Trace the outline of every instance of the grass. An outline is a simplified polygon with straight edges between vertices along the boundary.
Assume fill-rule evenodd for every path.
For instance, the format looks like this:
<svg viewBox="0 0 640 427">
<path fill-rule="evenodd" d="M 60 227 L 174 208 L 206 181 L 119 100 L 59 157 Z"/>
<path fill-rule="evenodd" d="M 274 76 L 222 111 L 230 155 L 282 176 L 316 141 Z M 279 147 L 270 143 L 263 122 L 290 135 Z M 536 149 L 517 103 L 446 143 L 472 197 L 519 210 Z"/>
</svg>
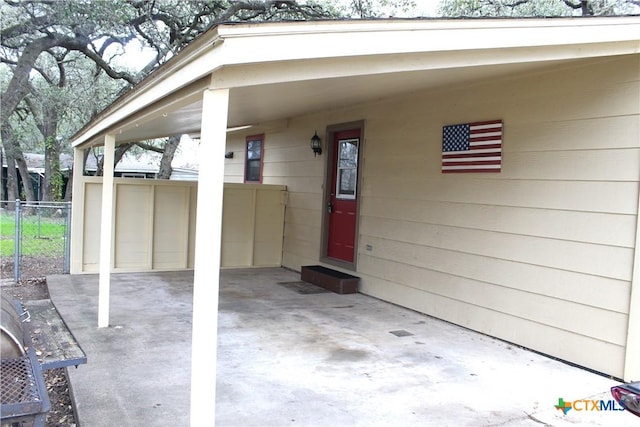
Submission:
<svg viewBox="0 0 640 427">
<path fill-rule="evenodd" d="M 37 214 L 28 216 L 24 215 L 22 225 L 22 256 L 47 255 L 62 255 L 64 252 L 65 238 L 65 219 L 58 217 L 52 218 L 44 217 L 38 218 Z M 0 255 L 4 257 L 7 256 L 14 256 L 15 250 L 15 222 L 13 213 L 3 214 L 0 215 Z"/>
</svg>

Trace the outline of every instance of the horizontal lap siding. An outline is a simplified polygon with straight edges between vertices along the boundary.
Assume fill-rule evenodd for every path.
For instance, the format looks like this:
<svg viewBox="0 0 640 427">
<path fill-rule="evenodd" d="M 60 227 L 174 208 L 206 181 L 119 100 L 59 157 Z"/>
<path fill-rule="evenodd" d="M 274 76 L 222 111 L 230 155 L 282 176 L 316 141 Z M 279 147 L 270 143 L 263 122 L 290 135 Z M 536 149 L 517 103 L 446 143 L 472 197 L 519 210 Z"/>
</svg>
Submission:
<svg viewBox="0 0 640 427">
<path fill-rule="evenodd" d="M 440 178 L 421 176 L 417 171 L 414 176 L 402 177 L 393 176 L 387 177 L 367 177 L 362 192 L 364 200 L 368 196 L 440 201 L 480 205 L 491 205 L 608 213 L 635 215 L 637 208 L 637 199 L 633 200 L 633 194 L 638 192 L 638 182 L 568 181 L 536 180 L 510 180 L 499 177 L 489 178 L 482 176 L 449 177 L 444 189 Z M 420 193 L 415 195 L 414 188 L 416 180 L 420 181 Z"/>
<path fill-rule="evenodd" d="M 591 62 L 573 70 L 565 69 L 389 102 L 368 110 L 363 195 L 361 205 L 359 266 L 364 292 L 616 376 L 622 376 L 633 257 L 640 166 L 638 58 Z M 504 119 L 503 165 L 501 174 L 444 175 L 440 173 L 442 125 L 490 119 Z M 406 127 L 399 142 L 395 130 L 400 125 Z"/>
<path fill-rule="evenodd" d="M 418 245 L 435 247 L 455 252 L 471 253 L 490 258 L 507 259 L 523 263 L 537 265 L 623 280 L 630 280 L 633 249 L 604 245 L 578 242 L 533 236 L 472 229 L 422 223 L 412 223 L 368 217 L 363 217 L 361 221 L 362 233 L 372 237 L 378 237 L 405 242 L 414 240 Z"/>
<path fill-rule="evenodd" d="M 380 218 L 386 218 L 418 223 L 439 224 L 448 226 L 535 236 L 631 248 L 634 244 L 635 216 L 630 214 L 606 213 L 510 206 L 487 205 L 458 202 L 445 202 L 429 200 L 410 200 L 393 197 L 386 198 L 373 196 L 368 198 L 363 202 L 361 213 L 366 216 L 370 212 Z"/>
</svg>

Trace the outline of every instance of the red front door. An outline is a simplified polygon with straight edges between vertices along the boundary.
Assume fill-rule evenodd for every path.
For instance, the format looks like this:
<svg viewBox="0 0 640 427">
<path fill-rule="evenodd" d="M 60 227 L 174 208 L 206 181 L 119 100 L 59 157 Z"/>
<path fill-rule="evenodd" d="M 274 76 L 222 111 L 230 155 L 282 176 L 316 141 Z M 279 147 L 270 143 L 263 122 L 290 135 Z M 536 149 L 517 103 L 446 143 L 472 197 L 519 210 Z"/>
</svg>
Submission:
<svg viewBox="0 0 640 427">
<path fill-rule="evenodd" d="M 360 129 L 346 131 L 342 131 L 334 133 L 332 167 L 332 176 L 328 208 L 329 222 L 327 253 L 328 257 L 351 263 L 355 260 L 355 243 L 356 237 L 358 184 L 358 163 L 361 134 Z"/>
</svg>

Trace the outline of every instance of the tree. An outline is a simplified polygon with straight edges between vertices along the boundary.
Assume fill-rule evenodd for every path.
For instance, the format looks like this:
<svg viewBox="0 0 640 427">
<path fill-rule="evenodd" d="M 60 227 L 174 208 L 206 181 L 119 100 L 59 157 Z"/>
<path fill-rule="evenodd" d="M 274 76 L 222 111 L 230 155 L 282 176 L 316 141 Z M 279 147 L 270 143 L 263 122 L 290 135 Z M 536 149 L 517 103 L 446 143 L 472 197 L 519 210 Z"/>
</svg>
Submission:
<svg viewBox="0 0 640 427">
<path fill-rule="evenodd" d="M 10 148 L 7 153 L 8 161 L 15 162 L 20 166 L 24 161 L 22 152 L 21 141 L 29 143 L 37 140 L 41 140 L 45 156 L 45 200 L 49 199 L 55 194 L 60 195 L 61 187 L 61 179 L 59 167 L 60 140 L 57 129 L 66 109 L 61 94 L 65 94 L 66 78 L 66 67 L 65 58 L 74 50 L 81 51 L 89 49 L 81 45 L 83 35 L 81 29 L 75 32 L 59 30 L 71 22 L 69 9 L 77 5 L 72 2 L 20 2 L 6 1 L 0 5 L 4 21 L 1 33 L 2 52 L 0 58 L 3 64 L 8 65 L 13 73 L 7 84 L 3 84 L 2 101 L 0 112 L 2 125 L 8 130 L 3 137 L 4 146 Z M 27 200 L 33 200 L 34 196 L 25 185 L 25 193 Z M 37 137 L 35 132 L 29 131 L 30 127 L 40 132 L 41 136 Z M 24 132 L 15 133 L 18 128 Z"/>
<path fill-rule="evenodd" d="M 186 2 L 179 0 L 86 0 L 64 1 L 38 0 L 4 0 L 0 5 L 3 24 L 0 34 L 0 61 L 12 70 L 11 78 L 2 88 L 0 111 L 0 124 L 5 129 L 3 141 L 12 145 L 6 156 L 17 163 L 23 162 L 19 139 L 11 134 L 13 126 L 4 126 L 12 121 L 25 119 L 14 117 L 21 108 L 28 110 L 42 135 L 43 140 L 53 156 L 58 152 L 57 126 L 60 122 L 59 111 L 65 111 L 68 106 L 50 108 L 42 86 L 34 83 L 34 79 L 40 78 L 52 87 L 64 88 L 69 67 L 79 63 L 77 58 L 73 61 L 64 60 L 72 53 L 78 54 L 95 65 L 94 77 L 105 75 L 112 79 L 134 84 L 180 50 L 201 33 L 220 22 L 284 19 L 311 19 L 332 17 L 332 13 L 312 2 L 301 4 L 293 0 L 236 1 L 199 0 Z M 156 51 L 155 58 L 138 73 L 115 64 L 114 58 L 123 52 L 124 47 L 134 38 Z M 76 130 L 89 119 L 84 117 L 74 125 Z M 98 112 L 100 108 L 93 108 L 85 111 Z M 167 158 L 176 150 L 168 150 Z M 34 102 L 31 97 L 44 102 Z M 112 99 L 117 93 L 110 93 Z"/>
<path fill-rule="evenodd" d="M 22 152 L 19 142 L 15 138 L 13 130 L 9 123 L 0 125 L 0 135 L 3 141 L 7 160 L 8 172 L 8 200 L 12 201 L 17 199 L 20 195 L 18 184 L 18 176 L 15 169 L 18 169 L 20 177 L 24 183 L 23 187 L 27 200 L 34 200 L 35 196 L 31 184 L 31 178 L 28 172 L 27 165 Z"/>
<path fill-rule="evenodd" d="M 584 16 L 603 15 L 620 15 L 640 12 L 640 0 L 505 0 L 443 0 L 439 8 L 439 14 L 448 17 L 487 17 L 492 16 L 496 17 L 535 16 L 565 16 L 580 15 Z"/>
</svg>

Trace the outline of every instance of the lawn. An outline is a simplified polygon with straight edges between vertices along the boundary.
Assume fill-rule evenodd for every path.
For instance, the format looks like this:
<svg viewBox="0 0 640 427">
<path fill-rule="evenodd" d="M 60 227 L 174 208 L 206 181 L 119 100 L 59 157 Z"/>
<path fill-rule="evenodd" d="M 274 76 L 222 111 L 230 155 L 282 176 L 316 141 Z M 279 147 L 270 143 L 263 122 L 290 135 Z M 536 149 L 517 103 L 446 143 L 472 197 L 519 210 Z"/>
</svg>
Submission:
<svg viewBox="0 0 640 427">
<path fill-rule="evenodd" d="M 24 215 L 22 225 L 22 255 L 26 256 L 43 255 L 61 256 L 64 254 L 65 236 L 65 218 L 55 217 L 51 218 L 34 215 Z M 4 257 L 9 256 L 13 256 L 15 252 L 15 223 L 13 213 L 3 213 L 0 216 L 0 255 Z"/>
</svg>

